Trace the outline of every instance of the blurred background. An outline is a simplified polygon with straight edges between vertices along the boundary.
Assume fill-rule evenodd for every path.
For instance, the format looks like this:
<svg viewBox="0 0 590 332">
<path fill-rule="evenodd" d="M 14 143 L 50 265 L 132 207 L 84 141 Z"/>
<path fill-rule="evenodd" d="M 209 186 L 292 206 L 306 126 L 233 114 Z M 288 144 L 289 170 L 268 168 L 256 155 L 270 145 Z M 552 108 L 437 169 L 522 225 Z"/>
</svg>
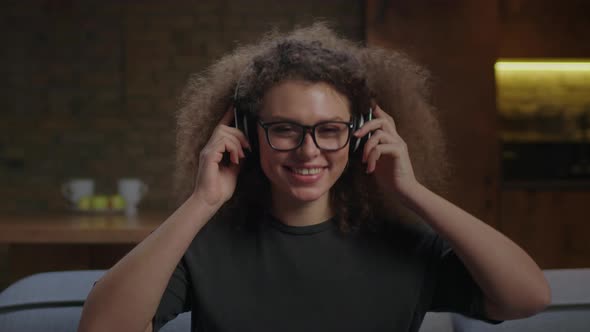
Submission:
<svg viewBox="0 0 590 332">
<path fill-rule="evenodd" d="M 200 71 L 236 46 L 254 41 L 273 27 L 283 31 L 319 20 L 328 20 L 340 35 L 370 45 L 402 50 L 433 72 L 433 102 L 438 109 L 449 140 L 454 171 L 453 186 L 447 198 L 512 238 L 529 252 L 543 268 L 590 267 L 590 226 L 587 207 L 590 199 L 590 3 L 582 0 L 399 0 L 197 1 L 122 1 L 25 0 L 2 2 L 0 13 L 0 71 L 3 83 L 0 95 L 0 289 L 20 277 L 35 272 L 69 269 L 108 268 L 176 209 L 172 191 L 176 109 L 179 95 L 190 74 Z M 62 191 L 63 183 L 76 178 L 94 179 L 94 194 L 108 197 L 110 210 L 89 211 L 67 199 Z M 120 178 L 137 178 L 149 188 L 138 206 L 139 214 L 129 218 L 114 204 Z"/>
</svg>

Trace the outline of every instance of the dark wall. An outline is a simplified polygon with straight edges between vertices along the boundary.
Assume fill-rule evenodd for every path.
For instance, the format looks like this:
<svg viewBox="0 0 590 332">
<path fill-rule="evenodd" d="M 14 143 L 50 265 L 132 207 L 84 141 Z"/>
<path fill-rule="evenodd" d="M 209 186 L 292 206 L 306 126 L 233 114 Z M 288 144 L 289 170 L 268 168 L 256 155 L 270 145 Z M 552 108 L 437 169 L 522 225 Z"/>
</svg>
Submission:
<svg viewBox="0 0 590 332">
<path fill-rule="evenodd" d="M 500 38 L 499 57 L 561 57 L 586 58 L 590 56 L 590 2 L 586 0 L 499 0 L 499 16 Z"/>
<path fill-rule="evenodd" d="M 148 183 L 150 190 L 141 207 L 147 209 L 172 209 L 173 205 L 171 182 L 174 158 L 175 119 L 174 114 L 180 92 L 190 73 L 199 71 L 236 46 L 258 39 L 260 35 L 274 27 L 284 30 L 322 18 L 334 23 L 336 30 L 345 36 L 357 40 L 364 39 L 364 5 L 362 1 L 339 0 L 321 1 L 310 0 L 290 1 L 117 1 L 29 0 L 3 3 L 0 15 L 0 71 L 4 83 L 0 95 L 0 212 L 32 211 L 63 211 L 67 206 L 59 191 L 60 183 L 71 177 L 91 177 L 97 181 L 96 193 L 115 193 L 117 177 L 138 176 Z"/>
<path fill-rule="evenodd" d="M 431 71 L 432 77 L 432 97 L 448 141 L 448 150 L 453 169 L 450 192 L 447 198 L 484 221 L 495 226 L 498 220 L 499 202 L 498 194 L 499 176 L 499 152 L 497 140 L 494 70 L 498 46 L 498 14 L 496 1 L 453 1 L 409 0 L 391 1 L 367 0 L 367 44 L 403 50 Z"/>
</svg>

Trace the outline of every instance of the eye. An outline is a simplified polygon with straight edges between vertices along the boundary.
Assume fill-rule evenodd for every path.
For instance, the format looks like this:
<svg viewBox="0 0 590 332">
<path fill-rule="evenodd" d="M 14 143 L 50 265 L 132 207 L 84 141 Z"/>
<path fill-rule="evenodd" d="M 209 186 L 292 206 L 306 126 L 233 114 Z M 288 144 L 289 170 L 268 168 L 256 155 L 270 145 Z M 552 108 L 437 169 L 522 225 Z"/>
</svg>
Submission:
<svg viewBox="0 0 590 332">
<path fill-rule="evenodd" d="M 321 126 L 323 127 L 319 127 L 318 130 L 323 133 L 327 133 L 338 132 L 342 129 L 336 126 Z"/>
<path fill-rule="evenodd" d="M 296 125 L 288 123 L 280 123 L 272 125 L 269 129 L 269 131 L 273 134 L 284 136 L 296 135 L 298 134 L 300 130 Z"/>
<path fill-rule="evenodd" d="M 335 135 L 343 133 L 346 129 L 347 128 L 345 124 L 337 123 L 333 123 L 335 124 L 325 124 L 321 126 L 320 126 L 316 129 L 318 133 L 318 134 L 325 135 Z"/>
</svg>

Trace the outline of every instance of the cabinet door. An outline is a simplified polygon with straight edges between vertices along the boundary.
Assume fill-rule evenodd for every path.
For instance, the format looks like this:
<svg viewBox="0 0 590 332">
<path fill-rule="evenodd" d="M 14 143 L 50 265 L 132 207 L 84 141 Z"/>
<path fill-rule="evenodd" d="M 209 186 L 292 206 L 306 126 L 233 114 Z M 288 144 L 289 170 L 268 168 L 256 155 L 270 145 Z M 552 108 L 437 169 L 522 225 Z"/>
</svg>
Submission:
<svg viewBox="0 0 590 332">
<path fill-rule="evenodd" d="M 590 266 L 590 191 L 560 191 L 512 189 L 502 191 L 501 217 L 499 227 L 501 231 L 525 249 L 536 261 L 543 268 L 573 268 Z"/>
</svg>

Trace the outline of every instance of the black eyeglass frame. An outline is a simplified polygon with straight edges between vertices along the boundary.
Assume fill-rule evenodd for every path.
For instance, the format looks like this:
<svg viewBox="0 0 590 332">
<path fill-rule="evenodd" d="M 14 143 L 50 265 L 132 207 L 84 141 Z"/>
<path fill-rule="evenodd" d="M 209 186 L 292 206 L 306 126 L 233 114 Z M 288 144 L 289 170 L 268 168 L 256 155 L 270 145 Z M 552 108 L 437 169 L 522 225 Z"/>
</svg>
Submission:
<svg viewBox="0 0 590 332">
<path fill-rule="evenodd" d="M 297 149 L 302 146 L 305 139 L 305 137 L 308 132 L 311 134 L 313 141 L 317 148 L 323 151 L 334 152 L 342 149 L 346 147 L 350 141 L 352 133 L 352 129 L 354 128 L 354 123 L 345 121 L 334 121 L 332 120 L 319 122 L 311 126 L 304 125 L 291 121 L 275 121 L 266 123 L 259 119 L 258 119 L 257 123 L 264 129 L 267 142 L 272 149 L 276 151 L 285 152 L 292 151 Z M 320 147 L 316 139 L 316 135 L 315 131 L 317 127 L 327 123 L 335 123 L 346 124 L 348 129 L 348 133 L 345 141 L 342 147 L 335 149 L 325 149 Z M 294 125 L 303 129 L 303 133 L 298 143 L 295 147 L 288 149 L 281 149 L 274 147 L 270 141 L 268 130 L 272 125 L 283 123 Z"/>
</svg>

